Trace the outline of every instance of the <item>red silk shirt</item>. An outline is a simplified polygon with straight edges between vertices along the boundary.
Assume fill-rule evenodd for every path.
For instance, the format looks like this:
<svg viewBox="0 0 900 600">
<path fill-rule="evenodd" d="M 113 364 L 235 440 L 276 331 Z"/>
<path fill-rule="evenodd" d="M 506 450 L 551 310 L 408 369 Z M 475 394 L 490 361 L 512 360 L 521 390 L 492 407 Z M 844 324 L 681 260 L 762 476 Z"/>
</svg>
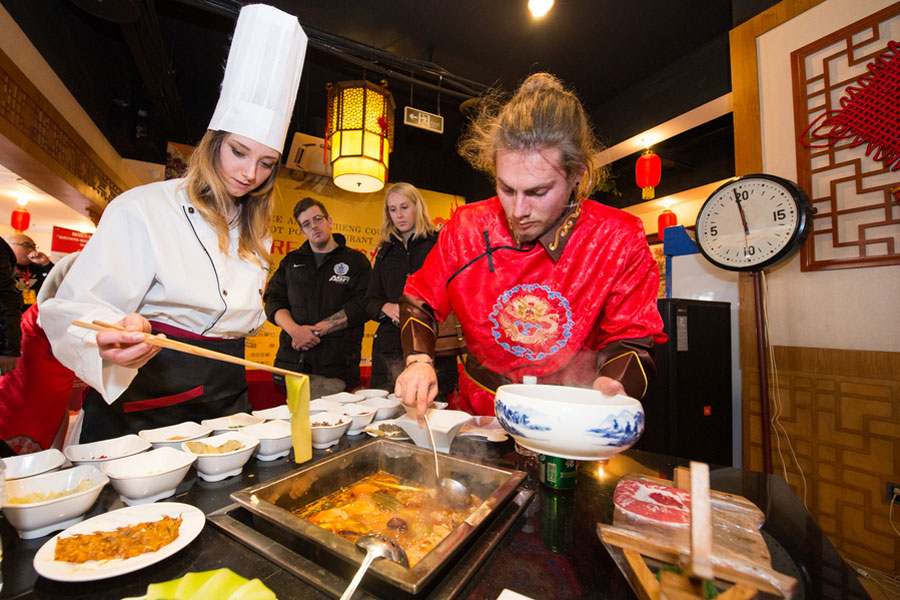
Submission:
<svg viewBox="0 0 900 600">
<path fill-rule="evenodd" d="M 656 303 L 659 281 L 658 267 L 648 247 L 641 220 L 627 213 L 584 199 L 537 242 L 516 246 L 498 197 L 461 207 L 447 223 L 421 269 L 409 277 L 404 292 L 429 304 L 440 321 L 452 310 L 460 320 L 469 352 L 485 367 L 518 383 L 526 375 L 537 376 L 538 382 L 589 386 L 598 375 L 597 351 L 615 341 L 650 337 L 657 344 L 666 340 Z M 460 408 L 476 414 L 493 414 L 493 393 L 466 376 L 460 380 Z"/>
</svg>

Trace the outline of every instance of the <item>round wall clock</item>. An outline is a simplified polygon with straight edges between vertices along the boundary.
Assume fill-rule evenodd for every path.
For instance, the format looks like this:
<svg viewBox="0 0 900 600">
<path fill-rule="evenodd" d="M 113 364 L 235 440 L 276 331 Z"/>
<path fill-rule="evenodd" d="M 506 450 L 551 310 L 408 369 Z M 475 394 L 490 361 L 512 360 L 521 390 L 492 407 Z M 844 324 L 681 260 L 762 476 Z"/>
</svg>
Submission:
<svg viewBox="0 0 900 600">
<path fill-rule="evenodd" d="M 809 198 L 799 186 L 789 180 L 766 174 L 753 174 L 737 178 L 722 185 L 708 198 L 700 210 L 696 224 L 696 239 L 701 253 L 714 264 L 725 269 L 737 271 L 760 271 L 785 261 L 798 251 L 811 231 L 813 210 Z"/>
</svg>

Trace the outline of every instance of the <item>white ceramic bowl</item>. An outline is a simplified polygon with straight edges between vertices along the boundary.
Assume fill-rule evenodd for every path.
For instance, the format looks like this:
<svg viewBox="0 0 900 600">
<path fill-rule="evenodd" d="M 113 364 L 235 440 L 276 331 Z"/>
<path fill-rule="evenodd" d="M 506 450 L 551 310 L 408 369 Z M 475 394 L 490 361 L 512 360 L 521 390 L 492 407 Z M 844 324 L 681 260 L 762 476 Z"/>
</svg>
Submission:
<svg viewBox="0 0 900 600">
<path fill-rule="evenodd" d="M 151 448 L 151 444 L 137 435 L 130 434 L 121 437 L 89 443 L 69 446 L 64 451 L 65 457 L 75 465 L 96 464 L 109 460 L 121 458 L 142 452 Z"/>
<path fill-rule="evenodd" d="M 644 412 L 640 401 L 623 395 L 609 396 L 592 389 L 533 384 L 512 384 L 499 387 L 495 399 L 495 413 L 502 427 L 513 436 L 520 445 L 537 452 L 554 456 L 578 460 L 607 460 L 632 446 L 640 437 L 644 429 Z"/>
<path fill-rule="evenodd" d="M 260 424 L 249 426 L 241 430 L 241 434 L 260 440 L 254 454 L 259 461 L 271 461 L 287 455 L 292 447 L 291 430 L 290 424 L 283 420 L 273 420 Z"/>
<path fill-rule="evenodd" d="M 352 417 L 325 412 L 311 415 L 311 429 L 312 447 L 318 449 L 324 449 L 337 444 L 342 436 L 348 431 L 352 423 Z M 314 425 L 314 423 L 329 423 L 329 425 Z"/>
<path fill-rule="evenodd" d="M 256 417 L 260 417 L 269 420 L 290 420 L 291 416 L 290 410 L 286 404 L 282 405 L 260 410 L 254 410 L 251 414 Z"/>
<path fill-rule="evenodd" d="M 430 409 L 427 413 L 434 437 L 435 446 L 439 452 L 448 453 L 453 440 L 462 426 L 471 420 L 472 415 L 463 411 Z M 425 424 L 419 425 L 416 418 L 415 408 L 411 406 L 406 414 L 396 419 L 395 423 L 403 429 L 416 445 L 431 449 L 431 444 Z"/>
<path fill-rule="evenodd" d="M 339 408 L 343 405 L 340 403 L 322 399 L 316 399 L 310 401 L 310 407 L 309 409 L 311 414 L 314 413 L 325 412 L 333 409 Z"/>
<path fill-rule="evenodd" d="M 372 422 L 375 416 L 377 409 L 359 404 L 346 404 L 336 408 L 327 411 L 332 414 L 345 415 L 352 419 L 351 425 L 347 432 L 347 435 L 357 435 L 361 434 L 363 429 Z"/>
<path fill-rule="evenodd" d="M 259 440 L 235 431 L 231 431 L 197 441 L 213 446 L 220 446 L 229 440 L 238 440 L 242 445 L 240 449 L 220 454 L 196 454 L 189 449 L 186 442 L 182 444 L 182 450 L 198 458 L 195 464 L 199 477 L 205 481 L 212 482 L 220 481 L 228 477 L 240 474 L 244 466 L 251 456 L 253 452 L 259 444 Z"/>
<path fill-rule="evenodd" d="M 109 480 L 101 470 L 92 465 L 83 465 L 69 469 L 41 474 L 36 476 L 5 482 L 6 502 L 3 506 L 2 512 L 11 525 L 17 529 L 20 537 L 24 539 L 34 539 L 68 527 L 83 520 L 85 513 L 93 506 L 103 487 Z M 22 497 L 32 493 L 56 493 L 66 490 L 75 490 L 86 480 L 85 489 L 63 496 L 46 500 L 24 504 L 9 504 L 9 499 Z"/>
<path fill-rule="evenodd" d="M 339 393 L 323 396 L 320 399 L 343 404 L 344 403 L 355 403 L 366 399 L 366 397 L 355 393 L 345 392 L 339 392 Z"/>
<path fill-rule="evenodd" d="M 368 407 L 376 409 L 376 413 L 374 419 L 376 421 L 392 418 L 402 413 L 403 409 L 401 400 L 393 395 L 386 397 L 379 397 L 369 398 L 359 403 L 360 406 Z"/>
<path fill-rule="evenodd" d="M 129 506 L 154 502 L 174 495 L 178 485 L 184 478 L 190 467 L 196 461 L 196 456 L 170 447 L 161 447 L 147 452 L 120 459 L 104 462 L 101 466 L 102 471 L 107 475 L 123 502 Z"/>
<path fill-rule="evenodd" d="M 361 389 L 353 392 L 354 394 L 362 396 L 366 398 L 377 397 L 386 397 L 389 395 L 389 391 L 378 389 Z"/>
<path fill-rule="evenodd" d="M 2 459 L 5 466 L 5 474 L 6 480 L 11 480 L 34 476 L 43 473 L 53 471 L 58 469 L 64 464 L 66 459 L 62 452 L 56 449 L 50 449 L 42 451 L 28 454 L 18 455 Z"/>
<path fill-rule="evenodd" d="M 436 409 L 446 409 L 448 406 L 448 402 L 438 401 L 433 401 L 431 406 Z"/>
<path fill-rule="evenodd" d="M 139 437 L 150 443 L 154 448 L 171 447 L 169 448 L 180 449 L 182 442 L 195 440 L 209 436 L 213 430 L 212 428 L 192 421 L 189 421 L 178 424 L 154 429 L 142 430 L 138 432 Z"/>
<path fill-rule="evenodd" d="M 211 419 L 202 420 L 200 424 L 213 428 L 213 435 L 217 435 L 228 432 L 237 431 L 244 427 L 265 422 L 265 417 L 253 416 L 246 413 L 237 413 L 232 415 Z"/>
</svg>

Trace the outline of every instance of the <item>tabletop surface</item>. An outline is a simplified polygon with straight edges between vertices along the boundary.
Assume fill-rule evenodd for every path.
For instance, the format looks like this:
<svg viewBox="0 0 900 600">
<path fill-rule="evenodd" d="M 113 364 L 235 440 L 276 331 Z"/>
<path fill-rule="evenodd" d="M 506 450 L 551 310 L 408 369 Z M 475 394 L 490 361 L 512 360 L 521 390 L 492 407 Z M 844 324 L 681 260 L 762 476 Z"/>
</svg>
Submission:
<svg viewBox="0 0 900 600">
<path fill-rule="evenodd" d="M 537 481 L 537 458 L 516 453 L 512 440 L 500 443 L 458 437 L 451 447 L 451 455 L 528 473 L 523 485 L 536 493 L 456 597 L 494 600 L 505 588 L 536 599 L 630 599 L 636 597 L 596 533 L 597 522 L 612 523 L 613 511 L 612 497 L 617 481 L 625 474 L 635 473 L 671 479 L 674 467 L 686 465 L 687 461 L 640 451 L 626 451 L 604 466 L 595 462 L 579 462 L 575 489 L 563 492 L 549 489 Z M 198 538 L 174 555 L 137 572 L 95 582 L 61 583 L 38 576 L 32 566 L 34 554 L 50 537 L 22 541 L 4 518 L 0 522 L 3 550 L 1 598 L 19 598 L 117 600 L 144 595 L 148 584 L 178 578 L 186 573 L 227 567 L 247 578 L 258 577 L 282 599 L 332 597 L 312 587 L 208 521 Z M 799 599 L 863 599 L 870 598 L 782 477 L 711 465 L 710 488 L 747 497 L 767 515 L 762 532 L 773 559 L 773 568 L 799 580 Z M 230 494 L 298 469 L 290 456 L 267 463 L 251 458 L 240 475 L 213 484 L 197 478 L 193 467 L 169 501 L 194 505 L 208 514 L 233 504 Z M 125 506 L 110 485 L 106 487 L 87 517 Z M 314 452 L 313 462 L 369 440 L 368 436 L 344 437 L 338 446 Z"/>
</svg>

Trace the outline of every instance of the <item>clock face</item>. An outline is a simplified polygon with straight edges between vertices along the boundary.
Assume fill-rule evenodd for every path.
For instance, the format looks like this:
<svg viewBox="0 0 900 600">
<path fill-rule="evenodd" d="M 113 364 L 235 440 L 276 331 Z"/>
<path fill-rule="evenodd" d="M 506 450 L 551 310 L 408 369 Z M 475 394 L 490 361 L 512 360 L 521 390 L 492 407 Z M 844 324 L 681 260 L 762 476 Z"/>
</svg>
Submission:
<svg viewBox="0 0 900 600">
<path fill-rule="evenodd" d="M 725 184 L 713 193 L 702 207 L 697 219 L 696 230 L 697 241 L 701 251 L 707 259 L 721 267 L 732 270 L 757 270 L 774 265 L 790 257 L 802 244 L 808 235 L 811 224 L 809 201 L 799 187 L 789 181 L 766 175 L 749 175 Z"/>
</svg>

